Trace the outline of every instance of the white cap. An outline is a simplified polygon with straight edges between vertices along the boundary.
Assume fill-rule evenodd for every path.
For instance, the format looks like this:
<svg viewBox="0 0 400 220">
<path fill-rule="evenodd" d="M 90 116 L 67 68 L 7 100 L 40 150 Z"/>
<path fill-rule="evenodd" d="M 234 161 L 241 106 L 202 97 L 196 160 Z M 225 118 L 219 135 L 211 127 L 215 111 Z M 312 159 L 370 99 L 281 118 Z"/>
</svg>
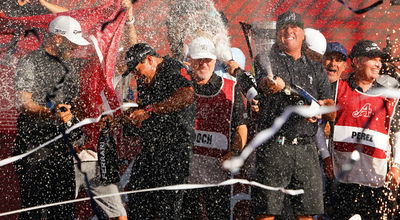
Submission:
<svg viewBox="0 0 400 220">
<path fill-rule="evenodd" d="M 54 19 L 53 19 L 49 25 L 49 32 L 54 34 L 63 36 L 65 37 L 73 43 L 83 46 L 91 44 L 90 43 L 82 37 L 82 31 L 81 26 L 78 21 L 73 18 L 69 16 L 59 16 Z"/>
<path fill-rule="evenodd" d="M 318 30 L 311 28 L 306 28 L 304 29 L 305 37 L 305 41 L 308 48 L 322 55 L 324 55 L 325 52 L 327 47 L 327 43 L 326 39 L 322 33 Z"/>
<path fill-rule="evenodd" d="M 189 52 L 188 54 L 190 58 L 195 59 L 203 59 L 207 58 L 212 59 L 216 59 L 216 50 L 214 44 L 210 39 L 203 37 L 198 37 L 191 42 L 189 46 Z"/>
</svg>

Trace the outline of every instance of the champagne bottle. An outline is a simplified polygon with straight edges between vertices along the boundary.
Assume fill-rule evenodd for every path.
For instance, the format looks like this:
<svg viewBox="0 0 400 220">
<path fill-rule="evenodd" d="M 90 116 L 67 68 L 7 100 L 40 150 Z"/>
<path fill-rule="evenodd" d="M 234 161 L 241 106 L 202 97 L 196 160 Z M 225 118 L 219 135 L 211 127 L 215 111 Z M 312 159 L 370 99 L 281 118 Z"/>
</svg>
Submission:
<svg viewBox="0 0 400 220">
<path fill-rule="evenodd" d="M 100 169 L 100 180 L 104 183 L 108 184 L 115 183 L 119 181 L 118 164 L 118 158 L 116 150 L 116 144 L 113 136 L 112 135 L 109 122 L 106 122 L 106 126 L 102 130 L 100 134 L 97 148 L 98 156 L 98 161 Z"/>
<path fill-rule="evenodd" d="M 313 101 L 317 103 L 318 103 L 317 99 L 315 98 L 304 89 L 297 85 L 292 83 L 292 84 L 285 82 L 285 86 L 283 90 L 284 93 L 288 96 L 290 96 L 290 99 L 294 101 L 297 105 L 303 105 L 305 104 L 310 105 Z M 272 71 L 272 67 L 270 59 L 267 55 L 263 61 L 267 75 L 267 79 L 271 82 L 275 84 L 276 84 L 274 76 Z"/>
</svg>

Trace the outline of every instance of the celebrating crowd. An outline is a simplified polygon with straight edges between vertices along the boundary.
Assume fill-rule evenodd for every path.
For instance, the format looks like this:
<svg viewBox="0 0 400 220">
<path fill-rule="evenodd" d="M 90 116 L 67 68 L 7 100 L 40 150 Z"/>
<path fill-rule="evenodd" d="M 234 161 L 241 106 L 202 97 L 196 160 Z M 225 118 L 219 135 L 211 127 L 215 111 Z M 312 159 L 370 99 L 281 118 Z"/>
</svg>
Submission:
<svg viewBox="0 0 400 220">
<path fill-rule="evenodd" d="M 254 59 L 254 72 L 245 71 L 243 53 L 238 48 L 227 48 L 233 59 L 223 60 L 218 57 L 218 44 L 213 36 L 200 33 L 191 40 L 179 58 L 160 55 L 150 44 L 137 42 L 131 0 L 122 0 L 122 6 L 127 12 L 124 30 L 123 50 L 119 51 L 114 75 L 116 88 L 122 88 L 120 102 L 133 101 L 139 105 L 105 117 L 98 121 L 100 134 L 94 148 L 89 147 L 93 141 L 84 126 L 66 135 L 65 130 L 83 119 L 81 115 L 88 103 L 82 103 L 79 70 L 86 62 L 73 56 L 73 52 L 89 46 L 90 42 L 83 35 L 85 31 L 74 17 L 63 15 L 56 16 L 50 23 L 41 46 L 20 59 L 16 67 L 15 82 L 19 113 L 14 155 L 20 155 L 63 133 L 62 138 L 14 163 L 18 177 L 23 208 L 75 199 L 82 184 L 94 195 L 119 193 L 118 159 L 114 134 L 122 128 L 125 134 L 138 138 L 141 151 L 133 162 L 130 178 L 126 190 L 142 190 L 180 184 L 217 184 L 238 175 L 268 186 L 304 190 L 302 194 L 292 195 L 251 185 L 249 219 L 348 219 L 358 214 L 363 219 L 397 218 L 399 212 L 386 210 L 388 203 L 397 204 L 397 188 L 400 182 L 399 123 L 398 99 L 377 94 L 377 89 L 397 89 L 396 79 L 386 75 L 382 66 L 384 61 L 390 58 L 375 42 L 365 39 L 356 43 L 349 51 L 334 39 L 327 39 L 317 30 L 305 28 L 301 15 L 289 10 L 279 15 L 276 20 L 275 42 L 270 49 L 260 51 Z M 133 219 L 231 219 L 233 188 L 229 185 L 209 187 L 181 190 L 165 190 L 128 194 L 128 201 L 124 201 L 119 195 L 95 199 L 94 211 L 98 218 Z M 312 116 L 308 118 L 293 113 L 275 135 L 256 149 L 254 163 L 248 167 L 255 167 L 254 175 L 232 173 L 222 167 L 224 162 L 238 156 L 257 133 L 274 125 L 274 119 L 282 115 L 289 106 L 309 106 L 310 110 L 336 106 L 336 111 Z M 74 219 L 73 203 L 20 212 L 20 219 Z M 52 13 L 66 12 L 68 9 L 41 0 L 39 4 Z M 346 73 L 347 64 L 351 64 L 350 73 Z M 129 88 L 120 85 L 128 80 Z M 30 1 L 16 1 L 20 5 Z"/>
</svg>

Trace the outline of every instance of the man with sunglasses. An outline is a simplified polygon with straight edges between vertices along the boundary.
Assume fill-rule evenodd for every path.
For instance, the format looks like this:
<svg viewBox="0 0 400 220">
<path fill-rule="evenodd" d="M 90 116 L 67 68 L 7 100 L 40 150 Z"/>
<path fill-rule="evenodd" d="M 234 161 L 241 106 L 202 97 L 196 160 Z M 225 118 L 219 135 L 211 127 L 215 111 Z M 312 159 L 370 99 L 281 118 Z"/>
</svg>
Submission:
<svg viewBox="0 0 400 220">
<path fill-rule="evenodd" d="M 154 49 L 147 44 L 139 43 L 129 49 L 126 55 L 127 71 L 122 75 L 135 74 L 138 80 L 138 96 L 139 108 L 130 113 L 127 118 L 131 125 L 131 129 L 139 130 L 142 149 L 133 166 L 129 186 L 129 190 L 135 190 L 172 185 L 185 183 L 189 172 L 189 161 L 191 153 L 191 147 L 194 140 L 194 132 L 193 128 L 195 107 L 194 102 L 194 90 L 191 78 L 187 72 L 186 68 L 180 61 L 167 57 L 162 57 L 156 53 Z M 180 219 L 180 212 L 182 200 L 182 191 L 157 191 L 153 192 L 131 194 L 129 197 L 128 219 Z"/>
</svg>

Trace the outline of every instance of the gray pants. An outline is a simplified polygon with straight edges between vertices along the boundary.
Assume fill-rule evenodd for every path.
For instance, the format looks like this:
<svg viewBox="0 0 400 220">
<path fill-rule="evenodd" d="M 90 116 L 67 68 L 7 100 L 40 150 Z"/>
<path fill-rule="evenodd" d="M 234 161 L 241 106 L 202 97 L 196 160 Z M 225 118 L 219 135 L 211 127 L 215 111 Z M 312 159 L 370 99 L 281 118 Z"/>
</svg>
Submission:
<svg viewBox="0 0 400 220">
<path fill-rule="evenodd" d="M 99 168 L 96 161 L 88 161 L 86 162 L 82 162 L 82 171 L 87 173 L 88 177 L 94 196 L 109 194 L 118 193 L 119 191 L 117 184 L 109 184 L 105 185 L 101 183 L 99 176 Z M 106 214 L 108 218 L 114 218 L 120 216 L 128 216 L 122 202 L 121 196 L 112 196 L 108 197 L 95 199 L 96 203 L 102 210 Z M 86 184 L 84 180 L 84 176 L 78 169 L 76 163 L 75 166 L 76 191 L 76 197 L 79 191 L 82 187 L 87 188 Z"/>
</svg>

